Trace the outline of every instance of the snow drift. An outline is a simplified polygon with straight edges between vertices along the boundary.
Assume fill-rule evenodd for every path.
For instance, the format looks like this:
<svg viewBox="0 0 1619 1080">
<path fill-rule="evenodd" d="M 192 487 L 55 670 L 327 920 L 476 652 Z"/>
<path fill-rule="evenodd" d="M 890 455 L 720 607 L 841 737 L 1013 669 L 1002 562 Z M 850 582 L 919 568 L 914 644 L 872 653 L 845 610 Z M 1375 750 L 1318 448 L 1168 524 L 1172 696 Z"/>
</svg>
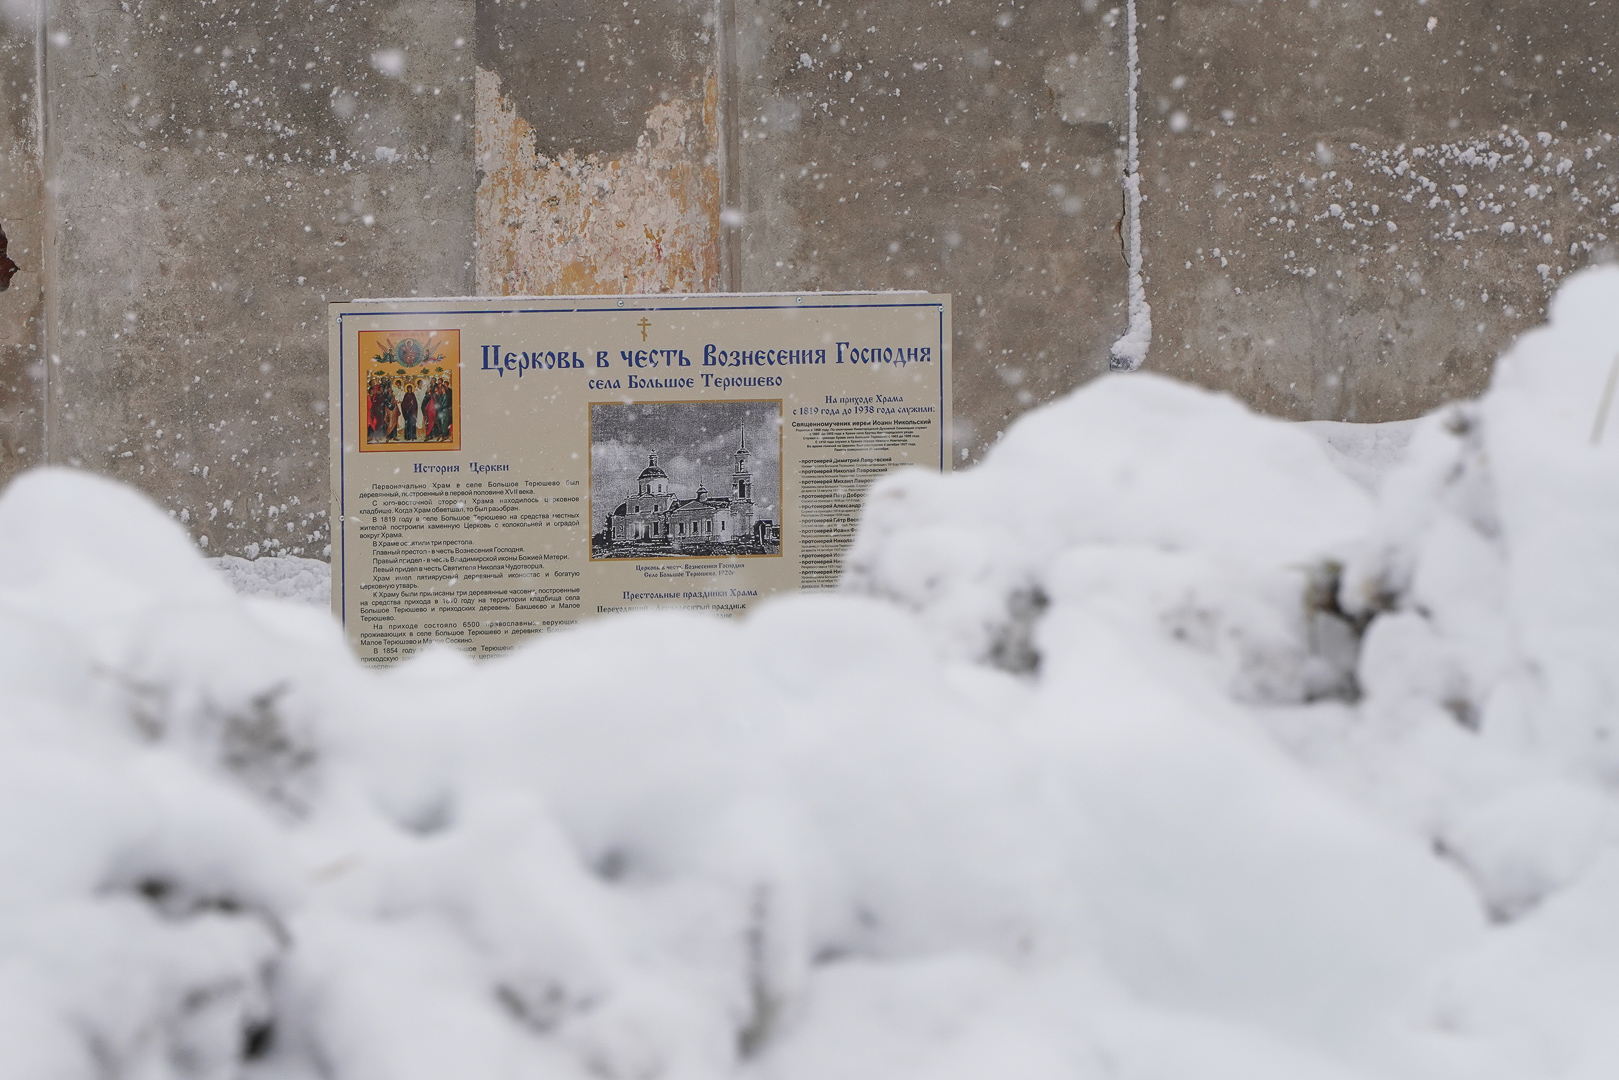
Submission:
<svg viewBox="0 0 1619 1080">
<path fill-rule="evenodd" d="M 1107 377 L 1022 420 L 979 468 L 953 476 L 895 474 L 874 489 L 839 593 L 779 599 L 736 625 L 671 612 L 606 620 L 480 665 L 438 647 L 383 675 L 358 667 L 325 614 L 266 596 L 240 599 L 172 523 L 125 488 L 69 471 L 25 474 L 0 497 L 0 1016 L 0 1078 L 432 1078 L 1094 1078 L 1607 1077 L 1619 1072 L 1619 1042 L 1604 1021 L 1619 1008 L 1619 686 L 1619 430 L 1593 445 L 1592 417 L 1619 338 L 1619 269 L 1571 279 L 1542 327 L 1501 360 L 1491 392 L 1418 421 L 1389 469 L 1344 469 L 1318 431 L 1252 415 L 1234 401 L 1147 375 Z"/>
</svg>

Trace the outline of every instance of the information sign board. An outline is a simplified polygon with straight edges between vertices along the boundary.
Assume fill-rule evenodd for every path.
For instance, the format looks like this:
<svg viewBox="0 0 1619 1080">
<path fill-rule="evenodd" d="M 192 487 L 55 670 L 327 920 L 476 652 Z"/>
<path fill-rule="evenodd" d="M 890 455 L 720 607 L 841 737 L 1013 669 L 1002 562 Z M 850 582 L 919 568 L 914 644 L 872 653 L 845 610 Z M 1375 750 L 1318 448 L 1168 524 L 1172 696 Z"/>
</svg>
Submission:
<svg viewBox="0 0 1619 1080">
<path fill-rule="evenodd" d="M 817 294 L 359 300 L 330 306 L 333 606 L 361 659 L 385 665 L 434 640 L 452 641 L 481 657 L 508 651 L 524 638 L 606 613 L 659 608 L 698 610 L 734 617 L 765 596 L 834 586 L 869 482 L 898 466 L 950 468 L 950 298 L 920 293 Z"/>
</svg>

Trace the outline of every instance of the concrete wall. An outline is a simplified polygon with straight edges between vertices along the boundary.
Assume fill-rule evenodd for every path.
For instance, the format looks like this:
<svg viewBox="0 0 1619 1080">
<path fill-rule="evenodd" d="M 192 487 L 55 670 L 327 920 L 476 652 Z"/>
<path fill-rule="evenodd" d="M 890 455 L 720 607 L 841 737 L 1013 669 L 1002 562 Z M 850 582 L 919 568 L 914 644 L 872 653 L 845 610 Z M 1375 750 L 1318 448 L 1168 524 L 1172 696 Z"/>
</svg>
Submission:
<svg viewBox="0 0 1619 1080">
<path fill-rule="evenodd" d="M 1148 264 L 1159 317 L 1153 367 L 1238 394 L 1263 410 L 1294 418 L 1374 421 L 1415 415 L 1442 400 L 1482 390 L 1491 360 L 1511 337 L 1541 319 L 1549 290 L 1567 273 L 1614 252 L 1619 95 L 1612 65 L 1619 40 L 1619 5 L 1573 0 L 1528 3 L 1305 0 L 1168 4 L 1159 1 L 1142 39 L 1150 216 Z"/>
<path fill-rule="evenodd" d="M 1125 263 L 1114 227 L 1121 210 L 1122 135 L 1127 117 L 1124 25 L 1117 12 L 1086 12 L 1077 4 L 1005 4 L 894 0 L 848 5 L 738 0 L 744 285 L 760 289 L 927 289 L 953 293 L 958 444 L 972 456 L 1022 411 L 1108 369 L 1108 346 L 1125 327 Z"/>
<path fill-rule="evenodd" d="M 47 376 L 39 388 L 50 459 L 133 482 L 172 508 L 213 551 L 322 551 L 327 536 L 326 301 L 368 295 L 458 294 L 472 290 L 473 4 L 456 0 L 339 3 L 330 10 L 275 0 L 128 0 L 118 5 L 51 4 L 42 65 L 50 190 L 46 228 Z"/>
<path fill-rule="evenodd" d="M 1619 38 L 1619 5 L 1560 0 L 1534 4 L 1360 0 L 1140 0 L 1141 112 L 1145 264 L 1156 335 L 1147 367 L 1239 395 L 1260 409 L 1289 418 L 1376 421 L 1408 417 L 1483 388 L 1491 360 L 1513 335 L 1538 319 L 1557 279 L 1596 258 L 1612 258 L 1619 95 L 1610 61 Z M 787 0 L 738 0 L 747 235 L 743 268 L 747 288 L 930 287 L 956 294 L 957 400 L 974 454 L 1017 413 L 1106 369 L 1108 346 L 1126 327 L 1125 265 L 1117 238 L 1126 114 L 1124 11 L 1117 3 L 936 3 L 927 0 L 805 5 Z"/>
<path fill-rule="evenodd" d="M 162 499 L 217 551 L 322 550 L 326 534 L 324 301 L 412 293 L 921 288 L 954 293 L 960 451 L 975 458 L 1018 413 L 1100 373 L 1125 322 L 1125 264 L 1118 239 L 1126 116 L 1124 8 L 1104 0 L 1046 3 L 987 0 L 614 0 L 404 0 L 312 6 L 262 0 L 136 0 L 95 7 L 52 0 L 39 50 L 36 19 L 12 16 L 0 35 L 0 220 L 21 270 L 0 302 L 0 471 L 46 457 L 127 478 Z M 1278 416 L 1372 421 L 1405 417 L 1482 388 L 1499 347 L 1536 320 L 1561 276 L 1614 252 L 1619 5 L 1553 0 L 1530 5 L 1480 0 L 1139 0 L 1144 253 L 1156 337 L 1146 367 L 1229 391 Z"/>
<path fill-rule="evenodd" d="M 36 80 L 39 42 L 37 18 L 21 7 L 0 7 L 0 227 L 6 238 L 5 264 L 0 266 L 0 282 L 7 286 L 0 294 L 0 478 L 43 459 L 43 411 L 44 267 L 43 262 L 44 190 L 41 163 L 43 147 Z"/>
</svg>

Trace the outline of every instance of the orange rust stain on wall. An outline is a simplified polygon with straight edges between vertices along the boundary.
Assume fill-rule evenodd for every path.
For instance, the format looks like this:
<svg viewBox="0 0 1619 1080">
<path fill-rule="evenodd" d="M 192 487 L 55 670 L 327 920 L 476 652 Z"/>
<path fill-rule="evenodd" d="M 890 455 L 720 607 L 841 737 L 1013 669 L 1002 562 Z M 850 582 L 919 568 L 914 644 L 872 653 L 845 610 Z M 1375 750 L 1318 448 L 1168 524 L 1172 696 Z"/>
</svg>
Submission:
<svg viewBox="0 0 1619 1080">
<path fill-rule="evenodd" d="M 675 99 L 653 107 L 633 153 L 617 160 L 569 151 L 555 158 L 538 153 L 534 130 L 502 95 L 498 76 L 479 67 L 476 72 L 476 150 L 483 175 L 476 197 L 477 289 L 481 295 L 546 295 L 717 291 L 719 284 L 719 175 L 717 165 L 716 80 L 710 75 L 700 105 Z"/>
</svg>

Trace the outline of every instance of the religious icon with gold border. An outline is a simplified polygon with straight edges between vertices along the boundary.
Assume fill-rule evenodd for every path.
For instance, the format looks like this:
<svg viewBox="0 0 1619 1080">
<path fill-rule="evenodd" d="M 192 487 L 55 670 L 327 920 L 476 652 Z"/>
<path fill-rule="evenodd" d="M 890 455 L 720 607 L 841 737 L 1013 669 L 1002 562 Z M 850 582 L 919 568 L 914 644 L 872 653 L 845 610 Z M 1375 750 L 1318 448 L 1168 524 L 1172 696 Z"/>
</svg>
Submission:
<svg viewBox="0 0 1619 1080">
<path fill-rule="evenodd" d="M 359 365 L 360 450 L 366 452 L 456 450 L 461 449 L 459 330 L 360 331 L 358 335 Z"/>
</svg>

